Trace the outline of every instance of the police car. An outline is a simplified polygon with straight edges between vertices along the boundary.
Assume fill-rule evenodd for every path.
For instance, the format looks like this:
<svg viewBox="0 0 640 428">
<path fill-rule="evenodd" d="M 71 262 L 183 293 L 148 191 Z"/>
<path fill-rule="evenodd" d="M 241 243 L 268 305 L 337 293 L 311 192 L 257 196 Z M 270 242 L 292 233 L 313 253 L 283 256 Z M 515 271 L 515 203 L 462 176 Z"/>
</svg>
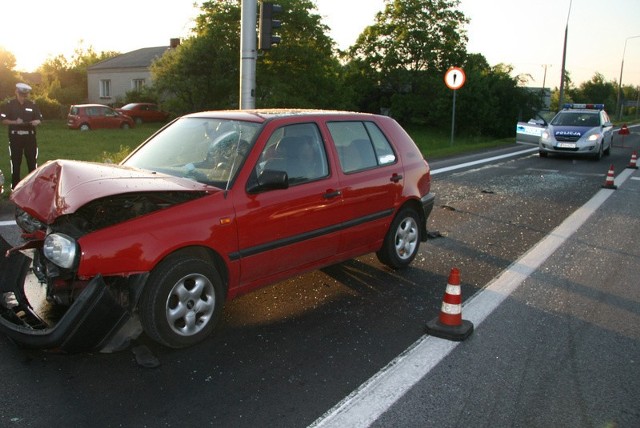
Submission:
<svg viewBox="0 0 640 428">
<path fill-rule="evenodd" d="M 611 150 L 613 137 L 613 126 L 604 108 L 604 104 L 565 104 L 562 110 L 556 114 L 542 134 L 539 141 L 539 155 L 546 158 L 549 153 L 558 154 L 581 155 L 590 156 L 599 161 L 604 154 L 609 155 Z"/>
</svg>

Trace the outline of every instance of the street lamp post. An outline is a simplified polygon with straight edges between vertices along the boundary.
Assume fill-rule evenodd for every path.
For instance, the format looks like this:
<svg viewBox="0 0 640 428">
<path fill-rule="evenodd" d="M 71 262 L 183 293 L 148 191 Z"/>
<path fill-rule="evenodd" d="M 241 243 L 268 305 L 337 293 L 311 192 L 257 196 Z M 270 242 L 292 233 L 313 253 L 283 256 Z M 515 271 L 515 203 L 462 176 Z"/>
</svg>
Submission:
<svg viewBox="0 0 640 428">
<path fill-rule="evenodd" d="M 624 62 L 624 58 L 626 50 L 627 42 L 628 40 L 636 38 L 640 38 L 640 35 L 626 37 L 624 46 L 621 64 L 621 68 L 619 80 L 619 85 L 617 97 L 617 101 L 616 106 L 618 110 L 618 120 L 621 120 L 622 116 L 621 94 L 622 92 L 622 78 Z"/>
</svg>

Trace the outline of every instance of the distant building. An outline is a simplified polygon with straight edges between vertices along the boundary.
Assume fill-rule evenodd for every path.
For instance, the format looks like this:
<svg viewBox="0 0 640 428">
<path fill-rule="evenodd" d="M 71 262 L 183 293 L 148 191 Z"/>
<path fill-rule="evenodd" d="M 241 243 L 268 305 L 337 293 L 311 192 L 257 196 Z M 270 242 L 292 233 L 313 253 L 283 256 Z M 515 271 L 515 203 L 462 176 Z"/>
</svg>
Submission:
<svg viewBox="0 0 640 428">
<path fill-rule="evenodd" d="M 133 90 L 141 90 L 144 86 L 152 84 L 152 79 L 150 69 L 152 63 L 171 49 L 177 47 L 180 43 L 180 39 L 171 39 L 170 46 L 165 46 L 144 48 L 129 52 L 100 62 L 92 65 L 87 68 L 88 97 L 87 102 L 111 105 L 124 98 L 126 93 Z"/>
</svg>

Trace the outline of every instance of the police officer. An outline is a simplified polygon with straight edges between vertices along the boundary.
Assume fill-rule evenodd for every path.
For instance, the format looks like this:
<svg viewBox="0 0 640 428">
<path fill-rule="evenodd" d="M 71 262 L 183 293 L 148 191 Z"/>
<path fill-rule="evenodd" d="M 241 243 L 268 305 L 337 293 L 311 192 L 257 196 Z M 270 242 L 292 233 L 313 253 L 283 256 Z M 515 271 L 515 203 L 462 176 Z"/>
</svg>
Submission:
<svg viewBox="0 0 640 428">
<path fill-rule="evenodd" d="M 38 151 L 36 137 L 36 126 L 41 123 L 42 117 L 40 110 L 35 103 L 28 99 L 29 94 L 33 88 L 23 82 L 16 84 L 16 97 L 3 106 L 0 116 L 3 124 L 8 125 L 9 141 L 9 149 L 11 161 L 12 185 L 12 189 L 20 182 L 20 171 L 23 155 L 25 156 L 29 172 L 33 171 L 37 166 L 37 157 Z"/>
</svg>

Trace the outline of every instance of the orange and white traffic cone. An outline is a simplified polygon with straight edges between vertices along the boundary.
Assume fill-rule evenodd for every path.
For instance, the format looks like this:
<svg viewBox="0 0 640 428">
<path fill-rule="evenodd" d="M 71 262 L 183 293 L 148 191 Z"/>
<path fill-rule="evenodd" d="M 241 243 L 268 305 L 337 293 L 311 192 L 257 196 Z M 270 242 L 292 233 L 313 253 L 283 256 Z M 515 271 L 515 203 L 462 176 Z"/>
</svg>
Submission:
<svg viewBox="0 0 640 428">
<path fill-rule="evenodd" d="M 458 268 L 452 268 L 449 277 L 439 316 L 427 323 L 426 332 L 430 335 L 450 340 L 461 341 L 467 338 L 473 331 L 474 325 L 469 321 L 462 319 L 462 314 L 460 278 L 460 274 Z"/>
<path fill-rule="evenodd" d="M 636 151 L 634 151 L 631 156 L 630 162 L 627 168 L 634 169 L 638 169 L 637 162 L 637 155 Z"/>
<path fill-rule="evenodd" d="M 614 166 L 615 165 L 611 164 L 604 184 L 602 186 L 603 188 L 612 189 L 617 189 L 617 187 L 614 183 Z"/>
</svg>

